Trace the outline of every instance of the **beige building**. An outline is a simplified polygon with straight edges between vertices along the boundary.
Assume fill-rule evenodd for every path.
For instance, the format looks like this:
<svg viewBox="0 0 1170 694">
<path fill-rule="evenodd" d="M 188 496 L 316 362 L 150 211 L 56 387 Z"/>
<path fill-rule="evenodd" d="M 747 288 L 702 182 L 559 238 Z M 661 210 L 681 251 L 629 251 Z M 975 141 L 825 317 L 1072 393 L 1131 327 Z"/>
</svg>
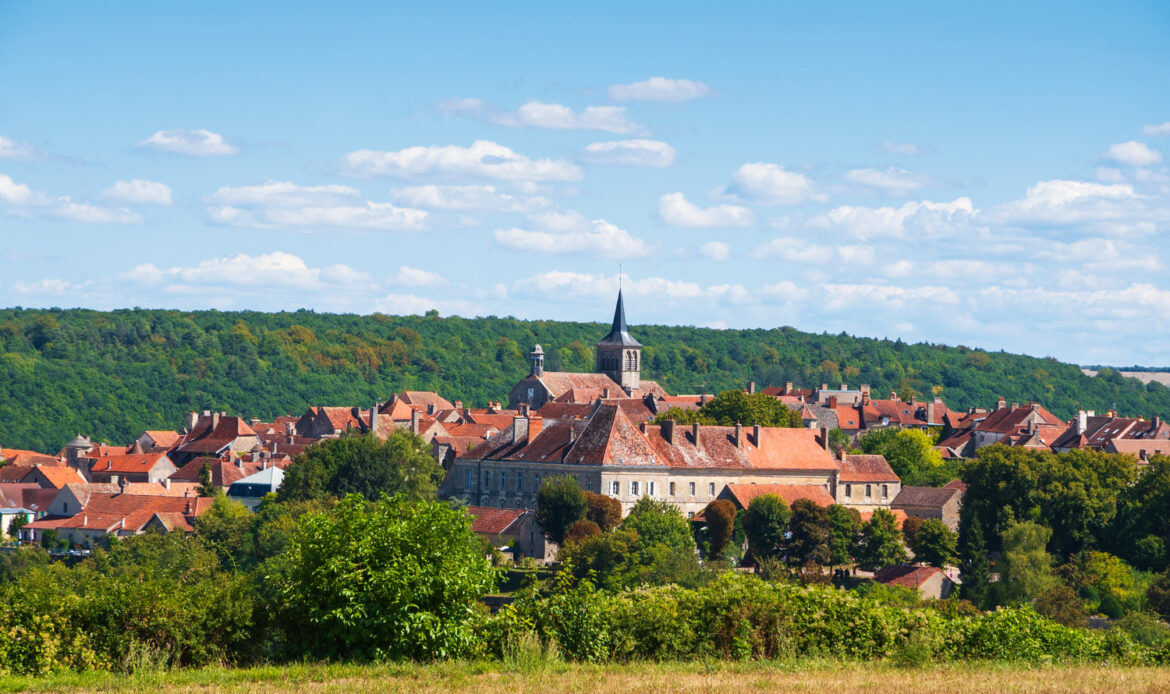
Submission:
<svg viewBox="0 0 1170 694">
<path fill-rule="evenodd" d="M 836 503 L 868 513 L 878 508 L 888 508 L 901 490 L 900 480 L 882 455 L 853 455 L 843 454 L 839 457 L 838 464 L 840 469 L 836 491 L 834 497 Z"/>
</svg>

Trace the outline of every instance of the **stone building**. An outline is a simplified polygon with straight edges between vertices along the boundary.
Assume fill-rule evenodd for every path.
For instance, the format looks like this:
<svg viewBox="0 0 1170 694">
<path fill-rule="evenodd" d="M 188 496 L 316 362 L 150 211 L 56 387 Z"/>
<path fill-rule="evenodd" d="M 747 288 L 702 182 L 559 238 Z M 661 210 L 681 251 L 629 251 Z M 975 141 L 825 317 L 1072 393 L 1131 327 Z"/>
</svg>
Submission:
<svg viewBox="0 0 1170 694">
<path fill-rule="evenodd" d="M 598 399 L 655 397 L 666 396 L 666 392 L 655 382 L 641 379 L 641 344 L 630 335 L 626 321 L 623 298 L 619 292 L 610 333 L 595 345 L 595 373 L 552 372 L 544 370 L 544 351 L 540 344 L 535 345 L 529 355 L 530 373 L 513 387 L 509 394 L 509 409 L 517 409 L 523 406 L 536 410 L 550 402 L 575 403 L 589 403 Z"/>
</svg>

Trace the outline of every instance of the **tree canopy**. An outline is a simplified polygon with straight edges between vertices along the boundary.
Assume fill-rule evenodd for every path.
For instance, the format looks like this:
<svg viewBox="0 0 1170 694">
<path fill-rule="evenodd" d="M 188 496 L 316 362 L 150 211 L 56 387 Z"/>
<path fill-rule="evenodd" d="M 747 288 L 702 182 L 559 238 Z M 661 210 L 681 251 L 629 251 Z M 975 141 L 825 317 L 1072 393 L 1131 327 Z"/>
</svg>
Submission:
<svg viewBox="0 0 1170 694">
<path fill-rule="evenodd" d="M 372 434 L 347 434 L 335 439 L 323 439 L 307 447 L 287 469 L 279 495 L 282 500 L 320 499 L 328 495 L 339 497 L 354 493 L 359 494 L 370 500 L 378 499 L 381 494 L 402 494 L 412 500 L 433 499 L 444 473 L 422 438 L 405 429 L 396 429 L 384 441 Z"/>
</svg>

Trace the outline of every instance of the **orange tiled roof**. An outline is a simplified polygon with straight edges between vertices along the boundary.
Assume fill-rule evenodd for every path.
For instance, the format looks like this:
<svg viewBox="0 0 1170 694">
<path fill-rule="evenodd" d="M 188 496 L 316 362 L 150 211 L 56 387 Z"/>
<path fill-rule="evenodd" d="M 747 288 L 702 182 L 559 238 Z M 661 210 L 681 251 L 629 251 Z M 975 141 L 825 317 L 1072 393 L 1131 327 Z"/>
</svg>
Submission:
<svg viewBox="0 0 1170 694">
<path fill-rule="evenodd" d="M 755 484 L 727 484 L 726 489 L 741 508 L 748 508 L 754 499 L 764 495 L 775 495 L 781 497 L 789 507 L 798 499 L 808 499 L 822 506 L 832 505 L 836 502 L 829 494 L 822 485 Z"/>
<path fill-rule="evenodd" d="M 899 482 L 900 480 L 882 455 L 845 455 L 839 462 L 840 471 L 838 479 L 842 482 Z"/>
<path fill-rule="evenodd" d="M 165 452 L 155 452 L 151 453 L 110 455 L 98 459 L 91 468 L 91 472 L 118 474 L 136 474 L 147 473 L 153 469 L 161 462 L 170 460 Z"/>
<path fill-rule="evenodd" d="M 76 483 L 85 483 L 84 479 L 74 468 L 57 466 L 49 466 L 37 465 L 34 469 L 40 472 L 52 487 L 59 490 L 67 484 Z"/>
<path fill-rule="evenodd" d="M 477 533 L 500 535 L 513 528 L 526 512 L 522 509 L 505 509 L 473 506 L 469 506 L 466 511 L 473 517 L 472 530 Z"/>
</svg>

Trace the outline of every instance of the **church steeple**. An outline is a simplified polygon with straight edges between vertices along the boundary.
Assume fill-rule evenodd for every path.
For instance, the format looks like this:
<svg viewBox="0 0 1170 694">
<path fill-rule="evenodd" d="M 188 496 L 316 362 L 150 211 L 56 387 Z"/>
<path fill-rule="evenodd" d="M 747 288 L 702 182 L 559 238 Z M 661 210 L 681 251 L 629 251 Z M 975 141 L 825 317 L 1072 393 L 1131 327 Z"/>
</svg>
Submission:
<svg viewBox="0 0 1170 694">
<path fill-rule="evenodd" d="M 610 332 L 596 346 L 596 371 L 608 375 L 629 394 L 640 387 L 641 344 L 630 335 L 626 322 L 623 297 L 620 289 Z"/>
</svg>

